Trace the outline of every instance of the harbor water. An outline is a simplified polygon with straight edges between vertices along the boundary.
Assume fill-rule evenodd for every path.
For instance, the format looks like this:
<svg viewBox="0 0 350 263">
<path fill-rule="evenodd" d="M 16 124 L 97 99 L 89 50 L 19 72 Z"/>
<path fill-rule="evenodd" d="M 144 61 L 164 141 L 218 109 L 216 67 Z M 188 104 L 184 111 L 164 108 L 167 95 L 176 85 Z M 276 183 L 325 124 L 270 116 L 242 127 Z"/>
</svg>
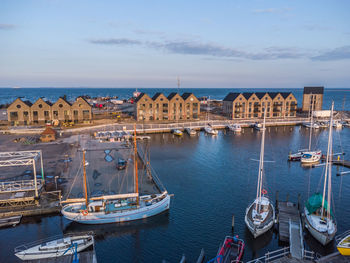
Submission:
<svg viewBox="0 0 350 263">
<path fill-rule="evenodd" d="M 179 138 L 171 134 L 159 134 L 151 135 L 151 144 L 150 148 L 151 164 L 170 194 L 174 194 L 169 212 L 152 218 L 123 224 L 112 224 L 96 226 L 88 226 L 72 223 L 60 216 L 24 219 L 18 227 L 0 229 L 0 262 L 18 262 L 12 250 L 18 245 L 65 232 L 93 231 L 96 236 L 96 253 L 98 262 L 163 262 L 179 262 L 184 253 L 188 262 L 195 262 L 202 248 L 205 250 L 206 260 L 215 257 L 220 244 L 231 231 L 232 216 L 235 216 L 234 233 L 246 241 L 244 261 L 264 255 L 268 251 L 277 249 L 286 244 L 278 244 L 277 234 L 272 231 L 265 235 L 254 240 L 244 224 L 245 209 L 255 197 L 258 172 L 258 163 L 262 133 L 246 127 L 240 135 L 222 129 L 217 136 L 210 136 L 201 132 L 191 137 L 186 134 Z M 265 151 L 265 175 L 264 186 L 270 198 L 275 201 L 276 191 L 279 191 L 279 199 L 284 201 L 288 193 L 290 200 L 296 202 L 300 193 L 302 206 L 307 198 L 315 192 L 322 190 L 324 165 L 314 169 L 302 167 L 299 162 L 287 162 L 289 151 L 295 151 L 308 145 L 309 130 L 303 127 L 267 127 Z M 338 172 L 350 170 L 346 168 L 333 166 L 333 205 L 338 227 L 338 234 L 350 229 L 350 191 L 350 175 L 336 176 Z M 334 152 L 346 152 L 345 159 L 350 159 L 350 128 L 344 128 L 334 132 Z M 309 234 L 305 234 L 306 249 L 315 251 L 322 255 L 334 251 L 335 243 L 322 248 Z M 325 153 L 327 145 L 328 129 L 320 129 L 315 131 L 312 142 Z"/>
</svg>

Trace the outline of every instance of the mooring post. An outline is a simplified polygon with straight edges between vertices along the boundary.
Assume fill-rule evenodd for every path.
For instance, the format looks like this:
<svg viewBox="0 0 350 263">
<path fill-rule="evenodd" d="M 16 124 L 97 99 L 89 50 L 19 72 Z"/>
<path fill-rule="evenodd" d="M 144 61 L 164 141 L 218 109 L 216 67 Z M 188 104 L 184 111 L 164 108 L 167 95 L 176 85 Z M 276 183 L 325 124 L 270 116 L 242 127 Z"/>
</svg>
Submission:
<svg viewBox="0 0 350 263">
<path fill-rule="evenodd" d="M 231 224 L 232 228 L 231 229 L 233 235 L 234 231 L 234 213 L 232 216 L 232 226 Z"/>
</svg>

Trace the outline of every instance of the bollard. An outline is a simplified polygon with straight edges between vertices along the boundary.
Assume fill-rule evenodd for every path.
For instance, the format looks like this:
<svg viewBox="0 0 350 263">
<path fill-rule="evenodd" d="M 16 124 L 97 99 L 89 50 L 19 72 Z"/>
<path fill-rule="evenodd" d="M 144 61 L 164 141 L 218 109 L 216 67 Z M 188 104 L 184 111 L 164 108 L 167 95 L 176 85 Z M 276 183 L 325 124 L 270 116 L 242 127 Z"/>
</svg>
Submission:
<svg viewBox="0 0 350 263">
<path fill-rule="evenodd" d="M 232 220 L 232 228 L 231 229 L 233 235 L 234 232 L 234 215 L 233 213 Z"/>
</svg>

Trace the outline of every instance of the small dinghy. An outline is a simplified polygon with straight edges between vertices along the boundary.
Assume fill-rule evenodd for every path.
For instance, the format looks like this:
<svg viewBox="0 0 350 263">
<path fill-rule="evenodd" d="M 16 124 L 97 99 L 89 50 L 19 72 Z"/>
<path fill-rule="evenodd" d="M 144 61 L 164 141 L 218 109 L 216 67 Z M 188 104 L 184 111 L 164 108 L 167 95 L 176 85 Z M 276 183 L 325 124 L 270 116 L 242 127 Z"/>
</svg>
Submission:
<svg viewBox="0 0 350 263">
<path fill-rule="evenodd" d="M 222 245 L 220 247 L 216 257 L 208 262 L 213 263 L 223 263 L 240 262 L 241 259 L 243 254 L 245 245 L 243 240 L 239 239 L 238 236 L 236 237 L 227 236 L 224 241 Z"/>
<path fill-rule="evenodd" d="M 94 239 L 92 235 L 82 235 L 78 236 L 67 236 L 56 240 L 57 236 L 49 239 L 37 241 L 29 244 L 20 246 L 15 248 L 15 255 L 22 260 L 34 260 L 48 258 L 54 258 L 66 255 L 71 255 L 76 252 L 78 253 L 93 245 Z"/>
<path fill-rule="evenodd" d="M 195 130 L 191 128 L 185 128 L 185 131 L 191 136 L 195 136 L 197 134 L 196 130 Z"/>
<path fill-rule="evenodd" d="M 232 124 L 234 125 L 230 125 L 228 126 L 229 130 L 233 131 L 233 132 L 237 133 L 241 132 L 242 129 L 240 124 Z"/>
<path fill-rule="evenodd" d="M 337 248 L 341 255 L 346 256 L 350 256 L 350 231 L 347 231 L 340 236 L 336 237 L 337 244 Z"/>
<path fill-rule="evenodd" d="M 174 135 L 181 136 L 183 135 L 183 132 L 182 131 L 178 129 L 175 129 L 172 131 Z"/>
<path fill-rule="evenodd" d="M 16 216 L 3 218 L 0 219 L 0 227 L 15 226 L 20 223 L 22 216 L 21 214 L 20 216 Z"/>
</svg>

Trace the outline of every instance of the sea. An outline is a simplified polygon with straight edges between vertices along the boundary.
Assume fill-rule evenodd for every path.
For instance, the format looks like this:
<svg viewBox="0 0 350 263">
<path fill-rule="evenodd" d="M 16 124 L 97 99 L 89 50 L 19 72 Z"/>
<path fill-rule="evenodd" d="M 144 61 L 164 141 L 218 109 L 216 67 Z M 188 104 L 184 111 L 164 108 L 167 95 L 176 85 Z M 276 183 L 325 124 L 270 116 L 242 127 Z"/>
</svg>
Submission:
<svg viewBox="0 0 350 263">
<path fill-rule="evenodd" d="M 21 224 L 15 227 L 0 229 L 0 262 L 20 262 L 14 255 L 14 248 L 19 245 L 59 234 L 70 232 L 92 231 L 95 235 L 96 241 L 95 249 L 98 262 L 179 262 L 184 254 L 188 263 L 196 261 L 203 247 L 206 256 L 205 263 L 215 256 L 226 235 L 237 235 L 244 240 L 246 245 L 243 260 L 247 261 L 288 245 L 279 242 L 277 232 L 271 231 L 255 240 L 245 226 L 244 217 L 246 208 L 255 199 L 258 173 L 260 146 L 262 133 L 246 127 L 240 135 L 222 129 L 217 136 L 209 136 L 202 132 L 192 137 L 185 134 L 180 138 L 170 134 L 158 134 L 150 135 L 150 158 L 151 164 L 169 193 L 173 194 L 170 210 L 166 213 L 144 220 L 120 224 L 88 226 L 70 222 L 59 215 L 39 217 L 24 218 Z M 309 130 L 301 126 L 269 127 L 266 132 L 265 153 L 265 167 L 264 187 L 274 203 L 277 191 L 280 200 L 284 200 L 288 197 L 290 201 L 297 202 L 300 194 L 300 207 L 313 193 L 322 191 L 323 185 L 324 166 L 313 168 L 302 167 L 299 162 L 287 162 L 288 153 L 308 146 Z M 344 167 L 332 166 L 332 208 L 336 219 L 339 235 L 349 229 L 350 225 L 350 174 L 339 176 L 341 172 L 350 170 Z M 23 93 L 30 100 L 43 95 L 53 100 L 65 94 L 73 97 L 86 94 L 92 96 L 119 96 L 126 99 L 135 89 L 83 89 L 79 90 L 71 89 L 40 89 L 1 89 L 1 102 L 6 102 Z M 334 131 L 333 146 L 334 152 L 344 152 L 341 158 L 350 159 L 350 128 L 345 127 Z M 335 101 L 336 108 L 349 110 L 350 106 L 345 99 L 350 97 L 350 90 L 326 90 L 324 100 L 325 110 L 330 105 L 331 101 Z M 334 242 L 323 248 L 306 230 L 304 236 L 305 249 L 314 251 L 321 255 L 326 255 L 336 250 Z M 313 146 L 327 152 L 328 129 L 317 129 L 313 136 Z M 220 99 L 233 90 L 217 89 L 193 89 L 195 96 L 210 96 L 216 99 Z M 160 91 L 166 94 L 178 90 L 138 89 L 151 94 Z M 301 103 L 302 90 L 291 90 Z M 233 215 L 235 219 L 233 234 L 231 224 Z M 179 92 L 188 92 L 186 88 Z"/>
</svg>

